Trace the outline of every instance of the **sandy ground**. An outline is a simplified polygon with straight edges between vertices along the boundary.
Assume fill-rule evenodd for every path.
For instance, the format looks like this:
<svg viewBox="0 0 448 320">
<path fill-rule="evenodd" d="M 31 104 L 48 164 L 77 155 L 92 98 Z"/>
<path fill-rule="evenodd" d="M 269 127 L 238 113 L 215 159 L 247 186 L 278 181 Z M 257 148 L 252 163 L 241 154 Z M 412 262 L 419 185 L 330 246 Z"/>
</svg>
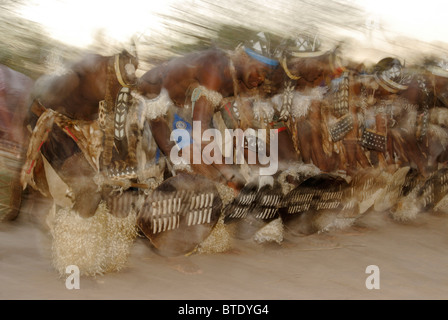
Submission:
<svg viewBox="0 0 448 320">
<path fill-rule="evenodd" d="M 259 245 L 251 241 L 234 240 L 232 251 L 219 254 L 194 254 L 187 257 L 165 258 L 154 253 L 146 239 L 138 238 L 134 245 L 126 268 L 120 272 L 94 277 L 80 277 L 80 290 L 68 290 L 65 286 L 65 278 L 60 278 L 51 265 L 51 238 L 44 224 L 44 211 L 29 205 L 25 198 L 23 211 L 16 221 L 0 224 L 0 299 L 34 300 L 39 299 L 96 299 L 207 300 L 211 299 L 226 300 L 251 299 L 255 300 L 344 299 L 352 300 L 359 299 L 448 299 L 448 217 L 428 213 L 422 214 L 412 223 L 402 224 L 394 222 L 385 214 L 370 212 L 364 215 L 355 226 L 348 230 L 301 236 L 286 234 L 284 243 L 280 244 Z M 365 282 L 368 276 L 365 269 L 370 265 L 377 265 L 380 271 L 380 289 L 367 290 Z"/>
</svg>

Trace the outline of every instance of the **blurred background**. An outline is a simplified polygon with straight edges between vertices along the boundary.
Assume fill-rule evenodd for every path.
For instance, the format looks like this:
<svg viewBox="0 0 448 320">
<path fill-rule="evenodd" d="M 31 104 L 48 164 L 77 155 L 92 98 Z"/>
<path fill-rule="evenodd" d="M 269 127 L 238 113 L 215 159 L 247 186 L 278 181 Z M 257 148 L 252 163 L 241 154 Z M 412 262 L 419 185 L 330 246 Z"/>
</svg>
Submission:
<svg viewBox="0 0 448 320">
<path fill-rule="evenodd" d="M 74 60 L 87 51 L 103 54 L 112 54 L 130 46 L 130 40 L 135 39 L 140 60 L 139 72 L 143 72 L 158 64 L 175 56 L 214 45 L 231 50 L 255 32 L 263 31 L 270 32 L 276 40 L 310 30 L 319 33 L 323 47 L 331 48 L 341 43 L 346 58 L 374 63 L 386 56 L 395 56 L 408 63 L 417 63 L 423 55 L 445 56 L 448 40 L 448 20 L 443 16 L 447 8 L 446 2 L 439 0 L 418 1 L 352 0 L 284 0 L 268 1 L 262 0 L 228 1 L 194 0 L 128 0 L 124 1 L 98 0 L 0 0 L 0 63 L 6 65 L 35 79 L 43 73 L 61 72 L 65 64 Z"/>
</svg>

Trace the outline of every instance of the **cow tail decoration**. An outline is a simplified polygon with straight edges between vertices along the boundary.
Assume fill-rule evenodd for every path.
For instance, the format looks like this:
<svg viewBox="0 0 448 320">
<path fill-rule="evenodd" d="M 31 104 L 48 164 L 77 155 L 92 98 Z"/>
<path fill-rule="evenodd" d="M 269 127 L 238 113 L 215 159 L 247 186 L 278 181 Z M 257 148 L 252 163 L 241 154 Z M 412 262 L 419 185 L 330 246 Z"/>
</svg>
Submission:
<svg viewBox="0 0 448 320">
<path fill-rule="evenodd" d="M 113 61 L 112 59 L 108 65 L 107 70 L 107 84 L 105 98 L 105 102 L 103 107 L 104 113 L 103 118 L 104 116 L 103 129 L 105 134 L 104 137 L 104 145 L 102 161 L 105 167 L 110 166 L 112 158 L 112 153 L 114 141 L 114 120 L 115 114 L 114 110 L 115 100 L 111 93 L 113 84 L 113 76 L 115 75 Z"/>
</svg>

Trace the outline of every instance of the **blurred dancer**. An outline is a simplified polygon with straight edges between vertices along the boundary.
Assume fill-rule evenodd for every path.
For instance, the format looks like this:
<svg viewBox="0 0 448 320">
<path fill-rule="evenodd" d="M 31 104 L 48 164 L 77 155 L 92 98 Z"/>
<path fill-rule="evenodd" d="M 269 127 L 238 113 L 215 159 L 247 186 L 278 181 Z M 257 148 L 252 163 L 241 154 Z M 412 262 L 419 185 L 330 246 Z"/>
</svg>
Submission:
<svg viewBox="0 0 448 320">
<path fill-rule="evenodd" d="M 283 117 L 290 119 L 290 126 L 296 146 L 304 163 L 308 164 L 312 163 L 322 171 L 330 172 L 338 168 L 338 157 L 329 141 L 329 132 L 325 125 L 326 121 L 324 114 L 326 110 L 325 99 L 330 81 L 333 79 L 337 70 L 332 62 L 334 52 L 321 50 L 320 39 L 316 36 L 306 34 L 288 40 L 284 46 L 281 61 L 286 77 L 283 88 L 283 92 L 277 96 L 276 104 Z"/>
<path fill-rule="evenodd" d="M 170 140 L 171 131 L 177 128 L 192 130 L 192 123 L 198 121 L 201 126 L 201 138 L 205 130 L 213 127 L 213 116 L 225 103 L 226 99 L 233 98 L 243 95 L 256 94 L 258 88 L 278 65 L 277 61 L 246 45 L 242 45 L 230 52 L 216 48 L 192 53 L 171 60 L 150 70 L 141 77 L 138 84 L 138 91 L 147 99 L 147 117 L 150 121 L 154 137 L 162 152 L 168 157 L 177 143 Z M 228 184 L 237 190 L 241 189 L 246 181 L 239 171 L 238 167 L 232 164 L 225 164 L 223 156 L 214 154 L 213 159 L 222 159 L 222 164 L 217 161 L 207 165 L 201 158 L 199 163 L 189 162 L 186 166 L 172 163 L 174 171 L 183 170 L 189 165 L 190 169 L 213 180 Z M 207 144 L 201 141 L 200 148 L 201 154 Z M 180 147 L 190 147 L 190 141 Z"/>
<path fill-rule="evenodd" d="M 69 196 L 74 203 L 73 209 L 84 217 L 93 216 L 101 199 L 101 195 L 96 184 L 92 183 L 92 179 L 99 170 L 111 164 L 114 139 L 114 114 L 115 100 L 121 87 L 132 87 L 136 81 L 135 72 L 138 62 L 135 56 L 124 50 L 119 54 L 112 56 L 103 56 L 95 54 L 89 54 L 68 68 L 65 73 L 58 75 L 46 75 L 37 80 L 32 95 L 32 103 L 28 122 L 34 130 L 28 153 L 28 158 L 22 173 L 22 183 L 36 186 L 44 194 L 48 195 L 49 191 L 44 175 L 42 159 L 38 156 L 40 151 L 50 165 L 70 189 Z M 104 131 L 104 146 L 102 141 L 103 136 Z M 98 123 L 92 123 L 98 119 Z"/>
<path fill-rule="evenodd" d="M 5 65 L 0 65 L 0 161 L 1 175 L 0 190 L 1 198 L 0 221 L 15 219 L 19 213 L 22 190 L 20 186 L 20 170 L 23 163 L 26 150 L 27 134 L 24 124 L 24 120 L 26 116 L 29 102 L 28 99 L 33 86 L 34 81 L 30 78 L 23 74 L 11 69 Z"/>
</svg>

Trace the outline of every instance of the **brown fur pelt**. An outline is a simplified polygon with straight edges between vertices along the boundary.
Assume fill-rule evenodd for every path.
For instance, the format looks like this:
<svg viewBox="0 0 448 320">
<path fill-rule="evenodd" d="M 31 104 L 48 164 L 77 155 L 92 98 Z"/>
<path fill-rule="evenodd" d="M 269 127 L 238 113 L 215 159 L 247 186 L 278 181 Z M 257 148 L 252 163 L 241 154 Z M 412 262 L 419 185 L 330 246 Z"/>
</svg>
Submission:
<svg viewBox="0 0 448 320">
<path fill-rule="evenodd" d="M 28 148 L 25 162 L 22 168 L 20 179 L 23 189 L 24 189 L 29 185 L 38 191 L 38 188 L 34 180 L 34 169 L 38 160 L 39 162 L 40 154 L 40 149 L 43 143 L 47 140 L 55 119 L 56 112 L 50 109 L 43 113 L 37 122 L 35 128 L 32 133 L 29 144 Z M 49 195 L 43 190 L 39 190 L 46 196 Z"/>
<path fill-rule="evenodd" d="M 69 136 L 75 141 L 83 153 L 86 159 L 95 171 L 100 170 L 100 165 L 99 160 L 103 149 L 102 146 L 103 134 L 97 122 L 92 120 L 92 122 L 71 120 L 61 114 L 57 114 L 55 121 L 58 126 Z"/>
</svg>

